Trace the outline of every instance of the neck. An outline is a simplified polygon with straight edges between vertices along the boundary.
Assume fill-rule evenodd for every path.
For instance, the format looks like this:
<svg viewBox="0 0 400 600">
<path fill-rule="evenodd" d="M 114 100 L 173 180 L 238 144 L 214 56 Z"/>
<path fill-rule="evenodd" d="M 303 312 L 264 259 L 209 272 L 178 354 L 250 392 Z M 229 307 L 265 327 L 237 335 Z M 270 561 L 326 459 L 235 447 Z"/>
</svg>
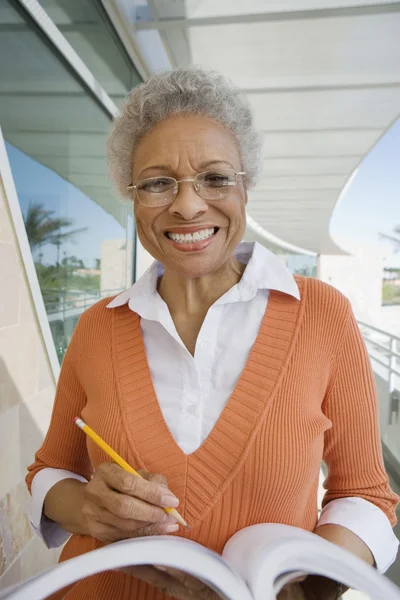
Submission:
<svg viewBox="0 0 400 600">
<path fill-rule="evenodd" d="M 233 256 L 229 261 L 216 271 L 200 277 L 191 279 L 185 278 L 175 272 L 165 271 L 159 282 L 158 289 L 159 294 L 166 303 L 169 309 L 171 314 L 178 313 L 183 313 L 188 316 L 202 313 L 206 313 L 211 306 L 232 287 L 239 282 L 246 266 L 245 264 L 241 263 Z"/>
</svg>

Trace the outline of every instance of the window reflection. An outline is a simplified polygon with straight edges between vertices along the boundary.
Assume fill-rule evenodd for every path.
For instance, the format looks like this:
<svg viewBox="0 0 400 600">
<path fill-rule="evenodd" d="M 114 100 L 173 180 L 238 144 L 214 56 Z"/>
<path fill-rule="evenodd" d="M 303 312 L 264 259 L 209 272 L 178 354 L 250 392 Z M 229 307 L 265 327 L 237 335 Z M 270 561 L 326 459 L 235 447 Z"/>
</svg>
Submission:
<svg viewBox="0 0 400 600">
<path fill-rule="evenodd" d="M 130 206 L 126 204 L 126 212 L 123 225 L 105 211 L 92 199 L 55 173 L 7 142 L 7 150 L 36 270 L 58 355 L 62 359 L 79 316 L 87 308 L 102 297 L 115 294 L 129 286 L 132 280 L 133 252 L 133 220 Z"/>
<path fill-rule="evenodd" d="M 41 5 L 91 71 L 102 86 L 118 106 L 123 102 L 126 94 L 141 81 L 140 76 L 129 58 L 119 37 L 108 19 L 102 3 L 95 0 L 39 0 Z"/>
<path fill-rule="evenodd" d="M 14 10 L 12 3 L 6 2 L 7 18 L 0 32 L 0 121 L 36 270 L 59 359 L 62 359 L 80 314 L 102 297 L 114 295 L 132 284 L 134 230 L 131 204 L 121 202 L 114 194 L 107 179 L 106 152 L 106 141 L 112 117 L 90 94 L 64 64 L 54 48 L 50 47 L 37 29 Z"/>
</svg>

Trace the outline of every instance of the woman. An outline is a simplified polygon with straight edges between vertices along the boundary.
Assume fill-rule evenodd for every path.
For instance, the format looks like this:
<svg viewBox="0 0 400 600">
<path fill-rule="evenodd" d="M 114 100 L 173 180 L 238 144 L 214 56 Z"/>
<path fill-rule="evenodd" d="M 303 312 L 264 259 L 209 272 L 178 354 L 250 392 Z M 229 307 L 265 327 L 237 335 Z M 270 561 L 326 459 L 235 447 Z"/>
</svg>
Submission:
<svg viewBox="0 0 400 600">
<path fill-rule="evenodd" d="M 246 228 L 247 189 L 256 182 L 260 166 L 260 142 L 246 97 L 220 76 L 193 67 L 155 75 L 131 92 L 121 116 L 115 120 L 109 143 L 110 174 L 121 194 L 131 194 L 140 242 L 157 261 L 135 285 L 115 298 L 100 301 L 82 315 L 63 362 L 50 428 L 26 479 L 33 495 L 32 520 L 49 545 L 60 545 L 72 533 L 62 553 L 61 560 L 98 548 L 104 543 L 135 536 L 168 533 L 189 537 L 219 552 L 235 531 L 259 522 L 280 522 L 301 527 L 344 547 L 384 571 L 394 559 L 398 546 L 392 532 L 397 496 L 390 490 L 382 459 L 377 420 L 375 388 L 368 357 L 348 302 L 338 291 L 316 280 L 292 276 L 278 259 L 260 245 L 240 244 Z M 108 572 L 78 583 L 67 593 L 68 600 L 96 599 L 159 600 L 166 597 L 207 599 L 216 597 L 200 583 L 178 573 L 149 567 L 128 573 Z M 144 470 L 144 481 L 123 471 L 103 454 L 72 422 L 78 414 L 131 464 Z M 315 577 L 288 585 L 281 598 L 337 598 L 341 591 L 339 585 Z M 318 521 L 317 506 L 318 478 L 322 459 L 328 468 L 323 514 Z M 191 531 L 183 531 L 161 508 L 179 505 L 179 513 L 190 523 Z"/>
</svg>

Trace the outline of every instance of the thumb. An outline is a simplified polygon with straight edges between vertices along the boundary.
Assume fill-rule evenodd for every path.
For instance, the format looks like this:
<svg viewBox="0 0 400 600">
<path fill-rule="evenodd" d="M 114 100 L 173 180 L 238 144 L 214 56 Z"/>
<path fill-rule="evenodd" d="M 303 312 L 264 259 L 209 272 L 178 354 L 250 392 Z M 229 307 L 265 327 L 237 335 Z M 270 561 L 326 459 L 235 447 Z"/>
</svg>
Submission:
<svg viewBox="0 0 400 600">
<path fill-rule="evenodd" d="M 138 473 L 145 479 L 150 482 L 162 485 L 166 487 L 168 487 L 167 480 L 164 475 L 160 474 L 155 474 L 143 469 L 139 470 L 138 469 Z"/>
<path fill-rule="evenodd" d="M 156 474 L 150 473 L 149 476 L 149 481 L 154 482 L 152 483 L 157 483 L 165 487 L 169 487 L 168 486 L 167 480 L 165 476 L 161 474 Z"/>
</svg>

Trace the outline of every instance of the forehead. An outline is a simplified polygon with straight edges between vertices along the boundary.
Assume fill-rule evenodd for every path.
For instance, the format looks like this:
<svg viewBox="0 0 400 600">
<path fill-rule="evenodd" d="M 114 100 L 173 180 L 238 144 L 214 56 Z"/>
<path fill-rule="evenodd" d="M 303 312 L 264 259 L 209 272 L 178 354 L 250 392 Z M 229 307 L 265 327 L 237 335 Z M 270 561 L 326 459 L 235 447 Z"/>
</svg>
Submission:
<svg viewBox="0 0 400 600">
<path fill-rule="evenodd" d="M 240 168 L 240 155 L 238 145 L 233 133 L 217 122 L 209 118 L 197 115 L 182 115 L 167 119 L 159 123 L 138 142 L 133 154 L 133 167 L 136 172 L 148 168 L 153 164 L 165 164 L 175 168 L 186 159 L 199 164 L 203 162 L 215 160 L 232 162 L 236 168 Z"/>
</svg>

